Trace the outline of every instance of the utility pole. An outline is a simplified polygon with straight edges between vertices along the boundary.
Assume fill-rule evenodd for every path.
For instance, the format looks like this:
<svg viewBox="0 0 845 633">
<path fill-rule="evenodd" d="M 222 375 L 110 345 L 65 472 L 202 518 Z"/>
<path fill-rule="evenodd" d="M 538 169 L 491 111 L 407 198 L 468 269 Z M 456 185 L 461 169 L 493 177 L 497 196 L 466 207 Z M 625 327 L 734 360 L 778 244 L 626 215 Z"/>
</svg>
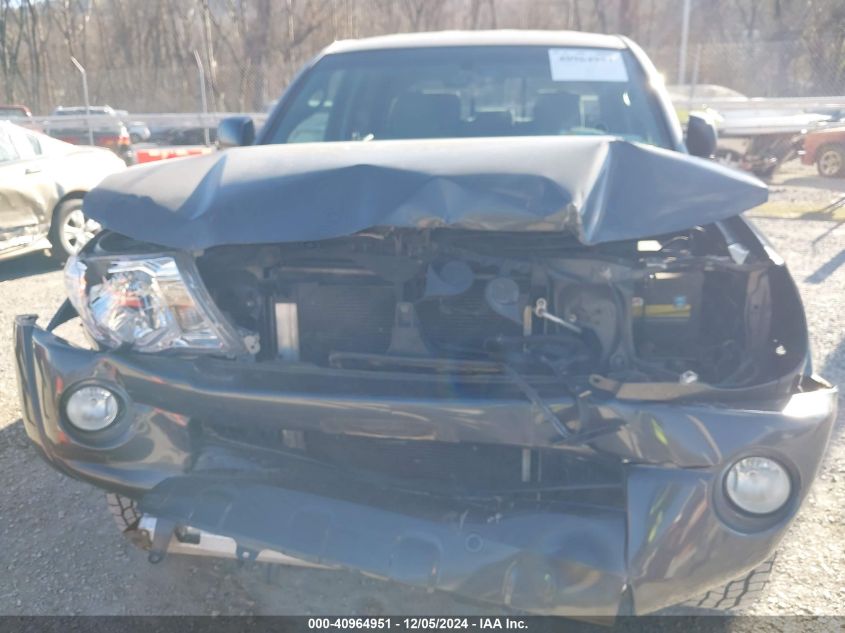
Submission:
<svg viewBox="0 0 845 633">
<path fill-rule="evenodd" d="M 86 70 L 74 56 L 71 56 L 70 58 L 75 67 L 80 73 L 82 77 L 83 91 L 83 96 L 85 107 L 86 122 L 88 133 L 89 145 L 94 146 L 94 138 L 93 129 L 90 116 L 90 105 Z"/>
<path fill-rule="evenodd" d="M 211 26 L 211 17 L 209 4 L 208 0 L 202 0 L 202 9 L 203 13 L 202 26 L 203 46 L 204 44 L 206 59 L 209 66 L 208 72 L 211 88 L 211 95 L 215 111 L 218 111 L 217 100 L 217 89 L 216 62 L 214 54 L 213 40 Z"/>
<path fill-rule="evenodd" d="M 203 114 L 203 129 L 205 145 L 210 146 L 210 138 L 208 124 L 208 106 L 206 90 L 206 81 L 204 69 L 199 52 L 195 49 L 193 52 L 198 71 L 198 75 L 200 90 L 201 105 Z"/>
<path fill-rule="evenodd" d="M 678 84 L 684 84 L 686 79 L 686 68 L 689 27 L 691 8 L 691 0 L 684 0 L 683 8 L 682 21 L 681 41 L 679 55 Z"/>
</svg>

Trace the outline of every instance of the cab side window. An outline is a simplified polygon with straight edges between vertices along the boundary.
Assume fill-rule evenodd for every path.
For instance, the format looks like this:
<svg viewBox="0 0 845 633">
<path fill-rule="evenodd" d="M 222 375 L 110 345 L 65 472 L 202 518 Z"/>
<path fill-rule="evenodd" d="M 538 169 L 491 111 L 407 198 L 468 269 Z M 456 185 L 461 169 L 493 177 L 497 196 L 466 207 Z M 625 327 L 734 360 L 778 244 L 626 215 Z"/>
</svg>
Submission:
<svg viewBox="0 0 845 633">
<path fill-rule="evenodd" d="M 0 163 L 10 162 L 20 158 L 19 154 L 9 134 L 6 130 L 0 129 Z"/>
<path fill-rule="evenodd" d="M 42 154 L 42 148 L 39 139 L 34 135 L 24 130 L 13 128 L 8 132 L 13 142 L 19 158 L 26 160 L 35 158 Z"/>
<path fill-rule="evenodd" d="M 22 134 L 21 145 L 21 153 L 25 156 L 30 157 L 34 157 L 42 155 L 43 151 L 40 141 L 37 136 L 25 132 Z"/>
</svg>

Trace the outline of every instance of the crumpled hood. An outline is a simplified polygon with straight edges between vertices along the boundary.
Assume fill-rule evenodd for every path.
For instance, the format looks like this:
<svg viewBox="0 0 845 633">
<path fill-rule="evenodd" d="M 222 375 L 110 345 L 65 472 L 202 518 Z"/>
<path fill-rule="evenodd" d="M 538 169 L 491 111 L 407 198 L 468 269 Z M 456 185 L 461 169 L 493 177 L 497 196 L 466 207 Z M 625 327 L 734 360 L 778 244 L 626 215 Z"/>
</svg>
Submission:
<svg viewBox="0 0 845 633">
<path fill-rule="evenodd" d="M 219 245 L 321 240 L 347 235 L 376 226 L 429 228 L 440 227 L 503 231 L 571 231 L 585 245 L 657 235 L 729 218 L 766 201 L 769 191 L 759 180 L 703 159 L 608 137 L 524 137 L 512 138 L 390 141 L 253 146 L 228 150 L 211 155 L 136 167 L 110 177 L 85 197 L 85 213 L 110 230 L 141 240 L 181 249 L 201 249 Z"/>
</svg>

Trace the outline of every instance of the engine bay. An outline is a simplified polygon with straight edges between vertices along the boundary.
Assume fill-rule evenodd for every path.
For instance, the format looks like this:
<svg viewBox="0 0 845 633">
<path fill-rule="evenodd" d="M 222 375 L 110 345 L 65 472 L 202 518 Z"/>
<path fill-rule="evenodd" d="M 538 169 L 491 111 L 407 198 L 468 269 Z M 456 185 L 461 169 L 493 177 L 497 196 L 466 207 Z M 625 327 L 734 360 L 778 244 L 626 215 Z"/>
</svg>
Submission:
<svg viewBox="0 0 845 633">
<path fill-rule="evenodd" d="M 443 230 L 375 229 L 347 237 L 315 242 L 265 245 L 257 247 L 227 246 L 208 249 L 197 260 L 198 268 L 218 307 L 239 327 L 259 334 L 254 356 L 258 361 L 295 362 L 339 369 L 463 374 L 514 372 L 521 376 L 575 377 L 599 374 L 628 382 L 703 382 L 714 386 L 739 387 L 762 382 L 788 363 L 784 357 L 796 352 L 772 321 L 771 263 L 767 261 L 735 261 L 719 232 L 710 227 L 653 239 L 586 247 L 562 233 L 519 233 Z"/>
</svg>

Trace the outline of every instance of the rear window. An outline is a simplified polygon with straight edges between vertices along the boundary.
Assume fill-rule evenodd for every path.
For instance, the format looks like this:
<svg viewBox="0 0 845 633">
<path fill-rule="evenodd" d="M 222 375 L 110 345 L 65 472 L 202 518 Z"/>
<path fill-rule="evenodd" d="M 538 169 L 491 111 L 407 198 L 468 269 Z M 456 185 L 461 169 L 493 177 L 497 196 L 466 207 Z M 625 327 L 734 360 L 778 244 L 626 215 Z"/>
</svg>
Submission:
<svg viewBox="0 0 845 633">
<path fill-rule="evenodd" d="M 328 55 L 317 63 L 299 83 L 272 127 L 266 143 L 287 143 L 426 138 L 610 134 L 630 140 L 668 147 L 668 139 L 646 86 L 641 69 L 624 50 L 514 46 L 494 47 L 464 47 L 387 50 Z"/>
<path fill-rule="evenodd" d="M 18 118 L 27 117 L 26 111 L 20 108 L 6 108 L 0 107 L 0 119 L 13 118 Z"/>
</svg>

